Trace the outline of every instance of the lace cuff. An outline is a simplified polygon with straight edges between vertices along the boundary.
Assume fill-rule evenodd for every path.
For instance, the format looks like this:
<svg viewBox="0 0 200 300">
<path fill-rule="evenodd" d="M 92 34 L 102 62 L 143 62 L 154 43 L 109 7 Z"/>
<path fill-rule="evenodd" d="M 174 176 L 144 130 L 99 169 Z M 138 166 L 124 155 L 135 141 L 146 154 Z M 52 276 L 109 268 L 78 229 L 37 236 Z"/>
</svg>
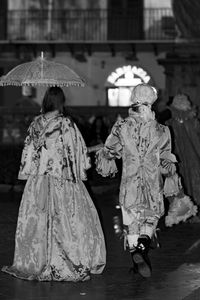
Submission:
<svg viewBox="0 0 200 300">
<path fill-rule="evenodd" d="M 114 177 L 117 172 L 118 172 L 116 164 L 114 159 L 110 159 L 106 158 L 106 153 L 105 155 L 104 149 L 100 149 L 96 154 L 96 161 L 95 159 L 96 169 L 97 173 L 105 177 L 109 176 Z"/>
<path fill-rule="evenodd" d="M 176 172 L 174 175 L 170 176 L 165 178 L 164 187 L 164 193 L 165 197 L 169 197 L 178 195 L 182 188 L 182 186 L 180 178 Z"/>
</svg>

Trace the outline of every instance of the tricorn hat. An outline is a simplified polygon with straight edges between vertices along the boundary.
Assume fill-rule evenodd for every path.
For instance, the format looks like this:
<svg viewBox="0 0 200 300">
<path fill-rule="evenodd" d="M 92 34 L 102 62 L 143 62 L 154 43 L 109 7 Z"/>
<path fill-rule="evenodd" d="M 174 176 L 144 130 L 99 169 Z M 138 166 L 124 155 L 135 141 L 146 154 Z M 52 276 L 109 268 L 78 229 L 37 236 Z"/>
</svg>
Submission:
<svg viewBox="0 0 200 300">
<path fill-rule="evenodd" d="M 188 96 L 189 95 L 183 94 L 178 94 L 174 96 L 171 106 L 176 108 L 176 109 L 185 111 L 190 110 L 192 105 L 191 106 L 191 102 Z"/>
</svg>

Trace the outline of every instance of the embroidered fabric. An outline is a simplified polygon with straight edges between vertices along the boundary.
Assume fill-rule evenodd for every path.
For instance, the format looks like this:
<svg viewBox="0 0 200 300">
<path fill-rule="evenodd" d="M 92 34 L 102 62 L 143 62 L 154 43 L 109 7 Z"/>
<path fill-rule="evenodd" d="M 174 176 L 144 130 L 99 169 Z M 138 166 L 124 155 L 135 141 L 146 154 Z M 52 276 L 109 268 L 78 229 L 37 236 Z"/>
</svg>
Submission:
<svg viewBox="0 0 200 300">
<path fill-rule="evenodd" d="M 21 279 L 45 281 L 84 281 L 89 279 L 91 274 L 99 274 L 103 271 L 106 261 L 106 251 L 104 237 L 97 212 L 82 180 L 86 179 L 86 169 L 90 167 L 86 146 L 82 137 L 75 124 L 59 115 L 47 120 L 40 115 L 31 125 L 22 156 L 19 178 L 26 178 L 27 180 L 20 205 L 15 240 L 15 249 L 13 266 L 4 266 L 1 270 Z"/>
<path fill-rule="evenodd" d="M 104 149 L 100 149 L 96 154 L 96 170 L 98 173 L 104 177 L 105 177 L 109 176 L 114 177 L 117 172 L 118 172 L 117 167 L 115 162 L 116 161 L 112 159 L 108 159 L 106 156 L 105 150 Z"/>
</svg>

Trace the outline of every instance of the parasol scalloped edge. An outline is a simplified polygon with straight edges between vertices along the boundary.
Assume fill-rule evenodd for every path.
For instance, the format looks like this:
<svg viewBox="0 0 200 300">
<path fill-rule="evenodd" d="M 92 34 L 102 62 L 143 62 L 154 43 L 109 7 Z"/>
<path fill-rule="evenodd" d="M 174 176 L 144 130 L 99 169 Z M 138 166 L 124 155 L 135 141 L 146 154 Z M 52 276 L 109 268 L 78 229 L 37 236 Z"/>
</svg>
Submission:
<svg viewBox="0 0 200 300">
<path fill-rule="evenodd" d="M 58 82 L 60 83 L 53 82 L 55 83 L 46 82 L 42 82 L 38 83 L 40 82 L 35 83 L 31 82 L 21 83 L 23 84 L 19 83 L 15 82 L 16 83 L 12 82 L 4 82 L 0 80 L 0 86 L 11 86 L 9 85 L 14 86 L 50 86 L 48 87 L 55 86 L 63 87 L 74 86 L 85 87 L 85 83 L 81 83 L 73 82 L 64 83 Z"/>
<path fill-rule="evenodd" d="M 71 86 L 84 87 L 86 84 L 85 80 L 78 75 L 75 71 L 66 65 L 52 61 L 48 61 L 42 56 L 35 60 L 17 65 L 12 69 L 5 75 L 0 77 L 0 86 L 26 86 L 24 85 L 31 86 L 43 86 L 48 87 L 52 86 L 69 87 Z"/>
</svg>

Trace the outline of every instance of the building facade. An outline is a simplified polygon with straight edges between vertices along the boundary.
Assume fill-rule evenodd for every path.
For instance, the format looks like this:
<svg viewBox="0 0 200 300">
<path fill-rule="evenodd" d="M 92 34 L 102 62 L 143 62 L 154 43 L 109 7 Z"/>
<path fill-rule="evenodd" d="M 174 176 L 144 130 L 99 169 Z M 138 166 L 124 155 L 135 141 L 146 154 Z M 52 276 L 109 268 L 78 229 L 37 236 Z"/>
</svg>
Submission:
<svg viewBox="0 0 200 300">
<path fill-rule="evenodd" d="M 64 88 L 69 112 L 74 118 L 83 134 L 91 132 L 89 130 L 97 117 L 103 120 L 108 130 L 116 119 L 127 115 L 127 107 L 130 103 L 130 93 L 133 87 L 140 82 L 148 82 L 159 90 L 158 112 L 164 110 L 170 98 L 179 92 L 187 93 L 195 105 L 200 106 L 199 96 L 200 88 L 200 50 L 199 38 L 200 28 L 199 21 L 200 3 L 195 0 L 102 0 L 97 1 L 89 0 L 0 0 L 0 76 L 5 74 L 18 64 L 36 59 L 43 52 L 47 59 L 66 64 L 80 75 L 87 82 L 84 88 L 76 87 Z M 34 115 L 39 113 L 42 99 L 46 89 L 42 87 L 31 89 L 9 86 L 0 88 L 0 137 L 1 143 L 0 152 L 1 156 L 0 165 L 0 183 L 15 182 L 19 165 L 22 146 L 26 131 Z M 90 144 L 88 136 L 84 136 L 88 144 Z"/>
<path fill-rule="evenodd" d="M 1 10 L 8 12 L 4 15 L 4 31 L 1 35 L 0 70 L 1 75 L 6 73 L 13 67 L 21 62 L 33 60 L 43 51 L 46 57 L 65 64 L 73 69 L 87 81 L 85 89 L 75 88 L 66 88 L 65 92 L 70 106 L 126 106 L 130 103 L 128 99 L 132 87 L 137 83 L 143 80 L 144 76 L 139 76 L 143 73 L 155 87 L 159 90 L 162 97 L 166 97 L 166 81 L 165 66 L 158 61 L 166 58 L 166 53 L 173 43 L 176 36 L 176 32 L 173 21 L 173 16 L 169 1 L 114 0 L 92 1 L 87 0 L 81 1 L 59 1 L 49 0 L 43 1 L 3 0 Z M 1 105 L 11 106 L 21 95 L 21 88 L 6 88 L 1 89 Z M 45 90 L 44 88 L 37 88 L 34 94 L 34 100 L 40 104 Z M 119 79 L 112 83 L 110 79 L 114 74 L 118 74 Z"/>
</svg>

